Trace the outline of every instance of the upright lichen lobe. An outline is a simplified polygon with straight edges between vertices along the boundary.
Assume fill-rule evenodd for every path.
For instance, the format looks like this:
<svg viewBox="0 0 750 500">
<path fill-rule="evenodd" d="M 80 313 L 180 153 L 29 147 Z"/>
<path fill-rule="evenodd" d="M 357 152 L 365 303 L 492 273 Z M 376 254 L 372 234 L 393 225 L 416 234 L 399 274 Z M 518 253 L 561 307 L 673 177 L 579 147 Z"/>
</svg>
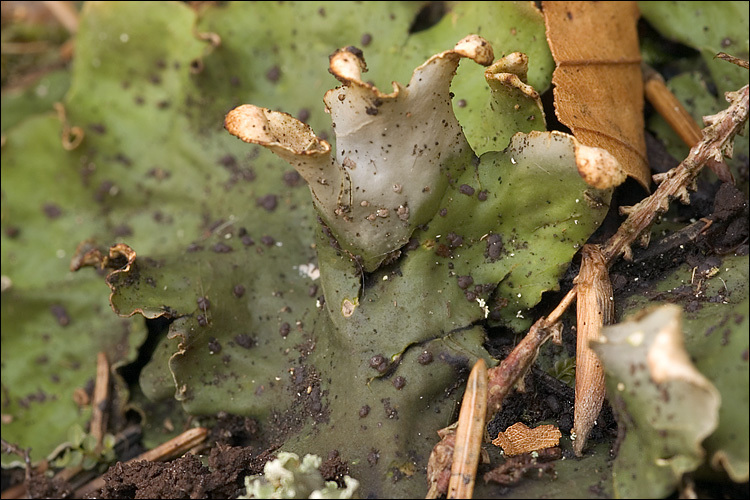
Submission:
<svg viewBox="0 0 750 500">
<path fill-rule="evenodd" d="M 452 178 L 456 178 L 470 163 L 474 155 L 453 112 L 450 93 L 450 85 L 461 58 L 469 58 L 482 65 L 491 65 L 494 56 L 489 42 L 476 35 L 470 35 L 459 42 L 454 49 L 437 54 L 416 69 L 408 86 L 393 82 L 393 93 L 386 94 L 360 78 L 366 66 L 362 51 L 353 47 L 340 48 L 330 56 L 330 71 L 343 85 L 327 92 L 324 101 L 333 121 L 337 147 L 334 156 L 329 143 L 316 137 L 309 127 L 289 115 L 249 105 L 240 106 L 226 115 L 225 126 L 228 131 L 244 141 L 265 146 L 290 163 L 308 183 L 317 210 L 342 247 L 353 254 L 362 256 L 365 270 L 372 271 L 390 254 L 406 244 L 414 229 L 432 218 Z"/>
</svg>

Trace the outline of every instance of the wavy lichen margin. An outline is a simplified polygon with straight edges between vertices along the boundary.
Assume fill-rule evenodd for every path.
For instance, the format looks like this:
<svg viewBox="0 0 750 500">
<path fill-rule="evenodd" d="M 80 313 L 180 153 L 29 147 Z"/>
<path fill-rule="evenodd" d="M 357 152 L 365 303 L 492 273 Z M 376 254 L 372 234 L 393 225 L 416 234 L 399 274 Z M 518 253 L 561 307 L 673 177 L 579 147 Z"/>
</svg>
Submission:
<svg viewBox="0 0 750 500">
<path fill-rule="evenodd" d="M 336 137 L 335 156 L 330 143 L 315 136 L 311 128 L 287 114 L 245 104 L 229 112 L 225 120 L 226 130 L 244 141 L 266 147 L 291 164 L 309 184 L 317 211 L 345 250 L 362 258 L 365 270 L 372 271 L 392 252 L 406 244 L 414 229 L 432 218 L 442 197 L 451 181 L 470 165 L 474 155 L 453 112 L 449 85 L 461 59 L 467 58 L 487 67 L 495 57 L 489 42 L 476 35 L 470 35 L 459 41 L 453 49 L 437 54 L 416 69 L 408 86 L 393 82 L 393 93 L 386 94 L 360 78 L 367 68 L 361 50 L 351 47 L 337 50 L 330 56 L 330 71 L 343 85 L 327 92 L 323 100 L 331 116 Z"/>
</svg>

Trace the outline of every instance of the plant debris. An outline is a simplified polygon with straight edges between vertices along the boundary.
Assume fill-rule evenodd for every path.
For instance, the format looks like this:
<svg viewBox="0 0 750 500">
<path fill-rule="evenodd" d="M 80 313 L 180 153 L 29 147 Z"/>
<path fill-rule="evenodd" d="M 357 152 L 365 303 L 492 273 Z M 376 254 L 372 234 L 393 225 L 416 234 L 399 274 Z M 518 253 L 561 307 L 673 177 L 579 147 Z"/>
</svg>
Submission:
<svg viewBox="0 0 750 500">
<path fill-rule="evenodd" d="M 562 435 L 559 429 L 554 425 L 541 425 L 531 429 L 521 422 L 517 422 L 503 432 L 499 432 L 497 438 L 491 442 L 502 449 L 506 456 L 512 456 L 540 450 L 557 446 Z"/>
</svg>

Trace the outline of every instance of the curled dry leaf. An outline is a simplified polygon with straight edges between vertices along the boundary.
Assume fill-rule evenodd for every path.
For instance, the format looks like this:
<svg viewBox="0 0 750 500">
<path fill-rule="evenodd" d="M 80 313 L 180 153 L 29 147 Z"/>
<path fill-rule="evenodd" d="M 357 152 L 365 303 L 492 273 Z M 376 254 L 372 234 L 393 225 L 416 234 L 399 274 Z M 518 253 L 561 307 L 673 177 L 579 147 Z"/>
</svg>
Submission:
<svg viewBox="0 0 750 500">
<path fill-rule="evenodd" d="M 230 111 L 225 120 L 226 130 L 244 141 L 262 145 L 290 163 L 308 183 L 319 214 L 336 236 L 340 245 L 351 253 L 363 256 L 365 269 L 372 272 L 388 255 L 405 244 L 416 227 L 429 221 L 436 211 L 451 178 L 455 178 L 470 164 L 473 153 L 453 112 L 449 87 L 461 58 L 469 58 L 482 65 L 490 65 L 494 57 L 490 44 L 480 36 L 470 35 L 460 41 L 453 49 L 437 54 L 416 69 L 408 86 L 393 82 L 393 93 L 386 94 L 360 78 L 366 67 L 362 51 L 352 47 L 337 50 L 330 58 L 330 71 L 343 85 L 327 92 L 324 98 L 327 110 L 331 115 L 336 136 L 335 155 L 329 143 L 316 137 L 311 128 L 290 115 L 246 104 Z"/>
<path fill-rule="evenodd" d="M 579 274 L 575 281 L 578 289 L 577 304 L 577 339 L 574 421 L 573 432 L 575 436 L 574 449 L 577 456 L 581 456 L 588 436 L 600 412 L 605 396 L 605 381 L 604 372 L 600 361 L 589 345 L 590 341 L 598 339 L 602 327 L 612 323 L 614 319 L 613 289 L 608 274 L 606 262 L 600 248 L 595 245 L 585 245 L 582 250 L 582 262 Z"/>
<path fill-rule="evenodd" d="M 491 442 L 503 449 L 505 455 L 512 456 L 553 447 L 558 445 L 561 434 L 560 430 L 554 425 L 541 425 L 534 428 L 530 428 L 521 422 L 517 422 L 506 429 L 506 431 L 498 433 L 498 437 Z"/>
<path fill-rule="evenodd" d="M 543 9 L 548 41 L 557 67 L 553 76 L 556 115 L 561 122 L 570 128 L 582 144 L 603 148 L 612 154 L 626 174 L 637 180 L 644 188 L 649 189 L 650 179 L 645 147 L 643 111 L 643 87 L 640 64 L 640 54 L 636 26 L 639 14 L 636 2 L 543 2 Z"/>
</svg>

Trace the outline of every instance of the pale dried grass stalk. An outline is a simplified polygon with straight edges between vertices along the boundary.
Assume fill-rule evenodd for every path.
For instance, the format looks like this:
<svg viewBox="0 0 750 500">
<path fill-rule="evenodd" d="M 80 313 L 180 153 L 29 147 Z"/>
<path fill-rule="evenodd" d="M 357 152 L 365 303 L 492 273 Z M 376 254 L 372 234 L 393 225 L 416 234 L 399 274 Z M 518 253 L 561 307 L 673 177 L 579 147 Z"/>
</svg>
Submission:
<svg viewBox="0 0 750 500">
<path fill-rule="evenodd" d="M 481 452 L 481 445 L 484 433 L 487 408 L 487 371 L 485 361 L 480 358 L 475 364 L 469 376 L 460 412 L 456 434 L 450 480 L 447 494 L 447 498 L 472 498 L 476 473 Z"/>
<path fill-rule="evenodd" d="M 107 424 L 106 420 L 107 414 L 106 408 L 108 403 L 109 398 L 110 366 L 105 352 L 99 352 L 97 356 L 97 366 L 96 379 L 92 409 L 92 414 L 90 426 L 90 432 L 95 437 L 97 445 L 97 450 L 101 448 L 103 438 L 107 430 Z"/>
</svg>

